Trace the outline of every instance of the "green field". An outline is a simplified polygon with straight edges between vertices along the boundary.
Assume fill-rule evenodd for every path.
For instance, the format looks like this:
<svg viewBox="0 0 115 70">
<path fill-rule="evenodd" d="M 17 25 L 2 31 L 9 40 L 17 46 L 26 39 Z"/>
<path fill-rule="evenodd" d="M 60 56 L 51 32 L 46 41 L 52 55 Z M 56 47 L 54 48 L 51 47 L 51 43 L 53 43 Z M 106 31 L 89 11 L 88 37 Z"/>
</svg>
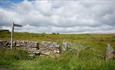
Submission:
<svg viewBox="0 0 115 70">
<path fill-rule="evenodd" d="M 16 70 L 115 70 L 115 60 L 110 60 L 106 61 L 105 59 L 105 55 L 107 44 L 111 44 L 111 45 L 115 50 L 115 34 L 42 34 L 24 33 L 14 33 L 14 40 L 24 40 L 39 41 L 37 42 L 44 41 L 48 41 L 57 42 L 61 43 L 61 42 L 65 41 L 73 43 L 80 44 L 83 46 L 90 47 L 91 49 L 82 50 L 78 58 L 76 50 L 77 46 L 72 46 L 71 49 L 61 54 L 60 55 L 60 56 L 56 58 L 52 58 L 47 56 L 37 56 L 34 58 L 32 58 L 28 57 L 28 53 L 26 51 L 18 50 L 0 49 L 0 67 L 1 69 Z M 0 33 L 0 39 L 3 40 L 10 40 L 10 33 L 5 32 L 1 32 L 3 33 Z"/>
</svg>

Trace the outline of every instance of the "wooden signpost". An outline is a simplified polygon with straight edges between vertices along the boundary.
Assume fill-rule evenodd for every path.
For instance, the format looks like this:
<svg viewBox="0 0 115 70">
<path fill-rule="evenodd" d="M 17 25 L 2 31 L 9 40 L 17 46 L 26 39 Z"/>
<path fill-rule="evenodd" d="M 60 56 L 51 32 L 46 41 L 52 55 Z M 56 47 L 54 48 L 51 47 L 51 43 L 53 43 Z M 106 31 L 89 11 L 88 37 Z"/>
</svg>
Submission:
<svg viewBox="0 0 115 70">
<path fill-rule="evenodd" d="M 13 39 L 14 27 L 22 27 L 22 25 L 16 24 L 15 25 L 13 21 L 12 25 L 11 34 L 11 44 L 10 48 L 12 49 L 13 45 Z"/>
</svg>

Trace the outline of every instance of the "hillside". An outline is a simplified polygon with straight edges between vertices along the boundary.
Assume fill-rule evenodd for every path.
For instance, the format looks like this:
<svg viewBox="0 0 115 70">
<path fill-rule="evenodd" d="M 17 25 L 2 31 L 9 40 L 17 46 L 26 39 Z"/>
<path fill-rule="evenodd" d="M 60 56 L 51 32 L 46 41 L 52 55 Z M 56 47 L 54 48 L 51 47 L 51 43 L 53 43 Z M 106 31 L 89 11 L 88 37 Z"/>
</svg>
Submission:
<svg viewBox="0 0 115 70">
<path fill-rule="evenodd" d="M 60 55 L 60 56 L 56 58 L 52 58 L 47 56 L 37 56 L 33 58 L 28 57 L 26 52 L 21 50 L 17 50 L 13 49 L 14 50 L 4 49 L 0 49 L 0 68 L 4 68 L 18 70 L 47 70 L 45 69 L 52 70 L 115 70 L 115 61 L 113 60 L 107 61 L 105 60 L 106 50 L 107 44 L 110 44 L 115 50 L 115 34 L 56 34 L 44 34 L 26 33 L 19 33 L 15 32 L 14 35 L 14 40 L 25 40 L 41 42 L 42 41 L 48 41 L 61 43 L 62 42 L 71 42 L 73 44 L 79 44 L 83 46 L 84 47 L 89 47 L 83 51 L 81 47 L 75 46 L 71 46 L 71 49 L 61 54 Z M 1 32 L 0 35 L 0 40 L 10 40 L 10 33 L 5 32 Z M 81 50 L 78 57 L 78 53 L 76 49 L 81 49 Z"/>
</svg>

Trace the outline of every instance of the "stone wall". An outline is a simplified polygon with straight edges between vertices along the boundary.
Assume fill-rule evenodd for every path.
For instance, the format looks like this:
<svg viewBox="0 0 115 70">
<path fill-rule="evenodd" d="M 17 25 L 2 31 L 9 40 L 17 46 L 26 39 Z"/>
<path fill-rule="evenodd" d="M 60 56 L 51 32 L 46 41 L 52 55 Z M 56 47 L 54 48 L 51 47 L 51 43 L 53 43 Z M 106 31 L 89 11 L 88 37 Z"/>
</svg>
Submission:
<svg viewBox="0 0 115 70">
<path fill-rule="evenodd" d="M 13 47 L 23 48 L 21 49 L 28 51 L 28 53 L 39 55 L 57 55 L 58 54 L 63 50 L 63 51 L 67 51 L 65 50 L 71 45 L 69 43 L 65 42 L 61 44 L 59 44 L 56 42 L 43 41 L 39 42 L 32 41 L 22 40 L 16 40 L 18 41 L 13 41 Z M 0 48 L 10 48 L 10 43 L 11 45 L 10 41 L 0 40 Z M 61 50 L 60 51 L 60 47 L 62 47 L 63 46 L 62 50 Z"/>
</svg>

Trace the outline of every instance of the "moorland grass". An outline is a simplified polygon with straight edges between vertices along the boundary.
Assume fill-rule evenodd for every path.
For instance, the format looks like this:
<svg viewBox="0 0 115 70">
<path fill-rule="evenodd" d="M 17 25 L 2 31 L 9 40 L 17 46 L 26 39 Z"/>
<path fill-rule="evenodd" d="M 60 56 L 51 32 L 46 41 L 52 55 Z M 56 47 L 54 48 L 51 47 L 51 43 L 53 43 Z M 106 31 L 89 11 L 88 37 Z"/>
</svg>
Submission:
<svg viewBox="0 0 115 70">
<path fill-rule="evenodd" d="M 1 55 L 0 60 L 0 67 L 3 68 L 3 67 L 6 68 L 13 70 L 115 70 L 115 61 L 111 60 L 109 61 L 105 61 L 105 59 L 100 57 L 96 56 L 93 55 L 93 56 L 88 53 L 81 53 L 80 57 L 77 57 L 76 55 L 76 51 L 69 51 L 62 54 L 58 57 L 57 58 L 53 58 L 46 56 L 36 56 L 35 58 L 29 59 L 30 58 L 26 55 L 29 55 L 25 52 L 21 50 L 5 50 L 6 49 L 2 50 L 1 49 L 0 54 L 1 52 L 0 57 Z M 87 52 L 86 50 L 85 52 Z M 3 52 L 4 51 L 4 54 Z"/>
<path fill-rule="evenodd" d="M 110 60 L 106 61 L 105 58 L 106 46 L 109 42 L 111 44 L 113 48 L 115 48 L 114 41 L 115 37 L 114 39 L 113 34 L 79 34 L 61 34 L 57 35 L 47 34 L 42 35 L 42 34 L 23 33 L 22 33 L 14 33 L 14 40 L 24 40 L 41 41 L 55 41 L 59 43 L 62 43 L 64 41 L 68 41 L 68 42 L 80 44 L 86 47 L 90 47 L 88 49 L 82 50 L 81 50 L 78 58 L 77 53 L 77 46 L 73 46 L 66 52 L 61 53 L 61 55 L 60 56 L 56 58 L 52 58 L 47 56 L 37 56 L 34 58 L 29 57 L 27 52 L 22 50 L 16 49 L 11 50 L 9 49 L 0 49 L 0 68 L 8 68 L 10 70 L 115 70 L 115 62 L 114 60 Z M 0 39 L 5 40 L 10 40 L 10 34 L 8 33 L 0 33 Z"/>
</svg>

